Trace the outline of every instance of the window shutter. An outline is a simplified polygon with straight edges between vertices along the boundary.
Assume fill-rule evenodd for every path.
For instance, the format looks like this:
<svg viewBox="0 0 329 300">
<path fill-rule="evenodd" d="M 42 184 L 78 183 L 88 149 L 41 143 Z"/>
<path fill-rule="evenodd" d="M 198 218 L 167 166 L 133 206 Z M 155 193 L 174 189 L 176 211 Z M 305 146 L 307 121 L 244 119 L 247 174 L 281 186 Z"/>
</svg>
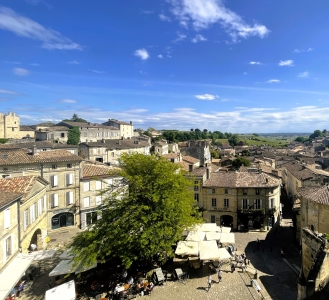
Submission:
<svg viewBox="0 0 329 300">
<path fill-rule="evenodd" d="M 249 199 L 247 199 L 247 204 L 249 208 Z"/>
<path fill-rule="evenodd" d="M 30 221 L 32 224 L 35 220 L 35 208 L 33 204 L 30 208 Z"/>
<path fill-rule="evenodd" d="M 96 181 L 96 190 L 100 190 L 101 188 L 102 182 L 100 181 Z"/>
<path fill-rule="evenodd" d="M 71 191 L 69 192 L 67 192 L 66 195 L 67 205 L 73 204 L 73 192 Z"/>
<path fill-rule="evenodd" d="M 91 199 L 89 197 L 85 197 L 84 200 L 84 207 L 89 207 L 90 205 L 89 201 L 90 203 L 89 199 Z"/>
<path fill-rule="evenodd" d="M 109 186 L 113 184 L 113 180 L 112 179 L 108 179 L 108 184 Z"/>
<path fill-rule="evenodd" d="M 262 199 L 258 200 L 260 201 L 260 208 L 262 208 Z"/>
<path fill-rule="evenodd" d="M 73 184 L 73 174 L 71 173 L 66 175 L 67 185 L 69 185 Z"/>
<path fill-rule="evenodd" d="M 89 182 L 84 182 L 84 191 L 89 191 Z"/>
<path fill-rule="evenodd" d="M 24 228 L 25 231 L 28 225 L 28 221 L 27 210 L 25 210 L 23 214 L 23 217 L 24 221 L 23 220 L 24 224 L 23 222 Z"/>
<path fill-rule="evenodd" d="M 4 225 L 5 229 L 9 228 L 10 226 L 10 209 L 7 209 L 3 212 L 5 213 L 4 216 Z"/>
<path fill-rule="evenodd" d="M 100 196 L 96 196 L 96 206 L 100 205 L 102 202 L 102 197 Z"/>
<path fill-rule="evenodd" d="M 42 213 L 42 199 L 39 199 L 37 204 L 38 206 L 38 215 L 39 217 Z"/>
<path fill-rule="evenodd" d="M 53 194 L 52 197 L 52 207 L 57 207 L 58 205 L 58 194 Z"/>
<path fill-rule="evenodd" d="M 241 202 L 241 206 L 242 210 L 244 207 L 243 203 L 244 205 L 244 199 L 242 199 Z"/>
<path fill-rule="evenodd" d="M 57 175 L 53 175 L 52 180 L 52 185 L 53 187 L 58 186 L 58 176 Z"/>
</svg>

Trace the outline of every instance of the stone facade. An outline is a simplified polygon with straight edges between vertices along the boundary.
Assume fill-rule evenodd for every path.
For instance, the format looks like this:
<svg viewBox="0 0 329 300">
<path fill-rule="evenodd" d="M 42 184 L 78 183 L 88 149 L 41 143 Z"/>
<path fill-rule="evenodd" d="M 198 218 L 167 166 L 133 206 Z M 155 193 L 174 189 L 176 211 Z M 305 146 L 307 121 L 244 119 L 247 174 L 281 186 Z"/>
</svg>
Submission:
<svg viewBox="0 0 329 300">
<path fill-rule="evenodd" d="M 115 127 L 115 128 L 119 129 L 120 133 L 119 134 L 119 138 L 125 138 L 125 139 L 134 137 L 135 136 L 134 131 L 134 127 L 132 122 L 128 123 L 114 119 L 109 119 L 107 122 L 103 123 L 103 125 Z M 117 136 L 116 138 L 118 138 Z"/>
<path fill-rule="evenodd" d="M 68 138 L 68 129 L 70 128 L 63 126 L 53 126 L 43 129 L 39 129 L 39 130 L 35 132 L 35 137 L 36 141 L 55 141 L 59 143 L 66 143 Z"/>
<path fill-rule="evenodd" d="M 152 149 L 155 155 L 156 154 L 162 156 L 169 153 L 169 146 L 166 140 L 162 140 L 155 142 L 152 147 Z"/>
<path fill-rule="evenodd" d="M 190 141 L 186 143 L 184 147 L 181 146 L 181 151 L 184 155 L 188 155 L 193 157 L 199 159 L 202 166 L 209 162 L 211 162 L 211 158 L 209 146 L 211 144 L 207 141 Z"/>
<path fill-rule="evenodd" d="M 13 192 L 1 192 L 0 195 L 0 271 L 5 266 L 15 257 L 19 250 L 19 241 L 18 218 L 18 213 L 19 201 L 21 197 L 21 193 Z"/>
</svg>

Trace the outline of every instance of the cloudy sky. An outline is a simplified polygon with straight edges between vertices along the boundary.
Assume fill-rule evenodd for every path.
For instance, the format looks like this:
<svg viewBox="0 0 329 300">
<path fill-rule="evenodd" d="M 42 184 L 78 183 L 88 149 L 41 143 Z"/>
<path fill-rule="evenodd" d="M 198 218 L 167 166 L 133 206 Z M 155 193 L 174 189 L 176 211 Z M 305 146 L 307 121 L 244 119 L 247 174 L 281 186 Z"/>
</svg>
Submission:
<svg viewBox="0 0 329 300">
<path fill-rule="evenodd" d="M 178 129 L 185 130 L 195 128 L 237 133 L 270 132 L 312 132 L 316 129 L 329 129 L 329 83 L 328 77 L 329 44 L 327 40 L 329 33 L 329 1 L 246 0 L 242 1 L 202 0 L 102 0 L 92 1 L 70 0 L 0 0 L 0 112 L 14 111 L 20 116 L 22 124 L 33 124 L 44 121 L 58 121 L 76 114 L 92 122 L 103 122 L 110 118 L 134 122 L 136 128 Z"/>
</svg>

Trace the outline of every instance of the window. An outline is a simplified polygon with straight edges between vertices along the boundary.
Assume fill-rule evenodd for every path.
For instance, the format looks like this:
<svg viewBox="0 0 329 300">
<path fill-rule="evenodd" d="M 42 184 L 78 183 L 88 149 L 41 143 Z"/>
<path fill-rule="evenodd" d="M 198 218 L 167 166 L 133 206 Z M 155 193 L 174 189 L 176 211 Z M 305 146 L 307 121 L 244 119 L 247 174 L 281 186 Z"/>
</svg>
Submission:
<svg viewBox="0 0 329 300">
<path fill-rule="evenodd" d="M 96 206 L 100 205 L 101 203 L 102 205 L 102 197 L 100 196 L 96 196 Z"/>
<path fill-rule="evenodd" d="M 30 218 L 30 223 L 33 223 L 35 220 L 35 207 L 36 206 L 32 205 L 29 210 Z"/>
<path fill-rule="evenodd" d="M 59 206 L 58 205 L 58 194 L 52 194 L 52 201 L 51 205 L 52 203 L 52 208 L 55 207 Z"/>
<path fill-rule="evenodd" d="M 114 157 L 114 152 L 111 152 L 111 156 Z"/>
<path fill-rule="evenodd" d="M 52 165 L 51 168 L 53 169 L 57 169 L 57 165 Z"/>
<path fill-rule="evenodd" d="M 227 208 L 229 207 L 229 199 L 224 199 L 224 207 Z"/>
<path fill-rule="evenodd" d="M 86 213 L 86 225 L 94 224 L 97 220 L 98 219 L 97 212 L 89 212 L 91 213 Z"/>
<path fill-rule="evenodd" d="M 73 183 L 73 173 L 69 173 L 71 174 L 66 174 L 66 181 L 67 185 L 72 185 Z"/>
<path fill-rule="evenodd" d="M 195 199 L 198 203 L 199 201 L 199 194 L 195 193 L 194 196 L 194 201 Z"/>
<path fill-rule="evenodd" d="M 248 189 L 243 189 L 243 195 L 247 195 L 248 193 Z"/>
<path fill-rule="evenodd" d="M 72 168 L 72 164 L 67 164 L 67 168 Z M 73 151 L 74 152 L 74 150 L 70 150 Z M 74 153 L 70 152 L 73 154 L 74 154 Z"/>
<path fill-rule="evenodd" d="M 73 204 L 74 200 L 73 193 L 74 192 L 70 191 L 66 193 L 66 201 L 67 205 L 69 205 Z"/>
<path fill-rule="evenodd" d="M 216 207 L 217 206 L 217 202 L 216 198 L 212 198 L 212 207 Z"/>
<path fill-rule="evenodd" d="M 95 189 L 98 190 L 100 190 L 102 186 L 102 182 L 100 181 L 96 181 L 96 185 Z"/>
<path fill-rule="evenodd" d="M 65 137 L 65 133 L 61 133 L 61 138 L 64 138 Z"/>
<path fill-rule="evenodd" d="M 242 199 L 242 209 L 248 209 L 249 207 L 249 199 Z"/>
<path fill-rule="evenodd" d="M 113 184 L 113 180 L 111 179 L 109 179 L 107 180 L 108 186 L 112 186 Z"/>
<path fill-rule="evenodd" d="M 58 186 L 58 175 L 53 175 L 51 179 L 51 181 L 52 187 L 54 187 Z"/>
<path fill-rule="evenodd" d="M 10 175 L 5 174 L 7 175 L 2 175 L 2 178 L 10 178 L 12 176 Z"/>
<path fill-rule="evenodd" d="M 12 237 L 10 236 L 5 240 L 6 254 L 6 259 L 8 259 L 12 254 Z"/>
<path fill-rule="evenodd" d="M 23 219 L 24 225 L 24 230 L 26 230 L 27 226 L 28 228 L 29 222 L 29 212 L 27 208 L 24 212 L 23 216 L 24 220 Z"/>
<path fill-rule="evenodd" d="M 84 207 L 86 208 L 90 206 L 90 197 L 84 197 Z"/>
<path fill-rule="evenodd" d="M 46 195 L 44 195 L 43 202 L 43 211 L 46 211 L 48 209 L 47 204 L 47 200 Z"/>
<path fill-rule="evenodd" d="M 225 189 L 225 194 L 231 194 L 231 189 Z"/>
<path fill-rule="evenodd" d="M 274 206 L 275 200 L 274 198 L 271 198 L 269 202 L 269 208 L 274 208 L 275 204 Z"/>
<path fill-rule="evenodd" d="M 261 209 L 262 207 L 262 199 L 255 199 L 254 202 L 254 209 Z"/>
<path fill-rule="evenodd" d="M 194 181 L 194 191 L 198 191 L 199 189 L 199 182 L 198 181 Z"/>
<path fill-rule="evenodd" d="M 260 189 L 257 189 L 256 187 L 255 191 L 256 195 L 259 195 L 260 193 Z"/>
<path fill-rule="evenodd" d="M 212 194 L 215 194 L 217 192 L 215 191 L 217 190 L 213 189 L 211 190 Z"/>
<path fill-rule="evenodd" d="M 42 207 L 42 199 L 39 199 L 37 203 L 38 206 L 37 211 L 37 216 L 39 217 L 42 213 L 43 212 Z"/>
<path fill-rule="evenodd" d="M 93 154 L 97 154 L 97 148 L 93 148 Z"/>
<path fill-rule="evenodd" d="M 215 223 L 216 221 L 216 217 L 213 215 L 211 215 L 211 223 Z"/>
<path fill-rule="evenodd" d="M 4 228 L 6 229 L 10 227 L 10 208 L 9 208 L 5 210 L 4 213 Z"/>
<path fill-rule="evenodd" d="M 84 182 L 84 191 L 89 191 L 90 189 L 90 182 L 88 181 L 89 182 Z"/>
</svg>

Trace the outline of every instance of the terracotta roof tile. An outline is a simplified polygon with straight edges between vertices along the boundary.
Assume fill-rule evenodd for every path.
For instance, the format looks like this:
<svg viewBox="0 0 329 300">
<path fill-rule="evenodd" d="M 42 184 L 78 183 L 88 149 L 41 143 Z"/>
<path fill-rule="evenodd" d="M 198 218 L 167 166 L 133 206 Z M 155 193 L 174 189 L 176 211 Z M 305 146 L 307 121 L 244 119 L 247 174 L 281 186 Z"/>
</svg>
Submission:
<svg viewBox="0 0 329 300">
<path fill-rule="evenodd" d="M 90 164 L 84 164 L 83 167 L 83 178 L 96 177 L 106 177 L 110 176 L 110 172 L 114 170 L 119 170 L 118 168 L 114 168 L 109 166 L 98 165 Z"/>
<path fill-rule="evenodd" d="M 0 194 L 0 207 L 2 207 L 17 199 L 18 197 L 22 196 L 22 194 L 17 192 L 6 192 L 2 191 Z"/>
<path fill-rule="evenodd" d="M 191 156 L 184 156 L 183 155 L 182 160 L 190 164 L 195 164 L 199 162 L 200 162 L 200 160 Z"/>
<path fill-rule="evenodd" d="M 298 195 L 306 199 L 320 204 L 329 205 L 329 187 L 325 185 L 320 187 L 319 186 L 299 188 L 298 191 Z"/>
</svg>

